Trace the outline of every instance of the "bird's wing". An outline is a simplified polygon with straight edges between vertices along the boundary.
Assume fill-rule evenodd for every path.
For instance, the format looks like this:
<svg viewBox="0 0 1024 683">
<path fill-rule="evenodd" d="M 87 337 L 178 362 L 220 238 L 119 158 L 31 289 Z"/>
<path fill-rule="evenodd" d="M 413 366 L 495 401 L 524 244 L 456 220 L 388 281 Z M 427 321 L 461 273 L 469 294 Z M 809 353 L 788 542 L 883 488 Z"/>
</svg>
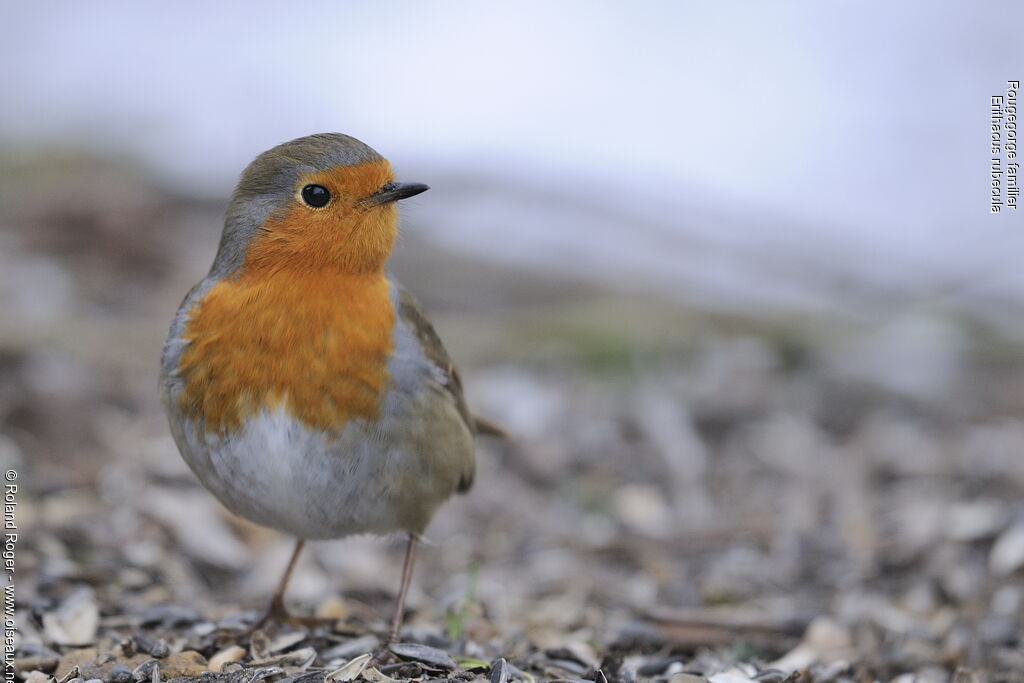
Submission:
<svg viewBox="0 0 1024 683">
<path fill-rule="evenodd" d="M 403 324 L 414 336 L 427 360 L 433 367 L 440 389 L 450 397 L 459 416 L 470 434 L 476 434 L 476 422 L 467 407 L 460 376 L 434 328 L 423 313 L 414 297 L 395 281 L 394 285 L 397 289 L 398 314 Z M 468 453 L 468 464 L 458 483 L 458 491 L 463 492 L 468 490 L 472 483 L 475 467 L 473 462 L 472 449 Z"/>
<path fill-rule="evenodd" d="M 442 385 L 451 394 L 460 415 L 467 426 L 474 435 L 490 436 L 505 440 L 510 440 L 510 435 L 501 425 L 489 419 L 470 413 L 466 403 L 460 375 L 429 320 L 426 318 L 413 295 L 398 283 L 393 281 L 398 292 L 399 314 L 402 320 L 415 335 L 424 353 L 430 362 L 434 364 L 443 377 Z"/>
<path fill-rule="evenodd" d="M 414 297 L 403 286 L 394 283 L 398 290 L 398 313 L 402 321 L 415 336 L 424 354 L 438 372 L 441 379 L 440 383 L 451 396 L 461 418 L 471 432 L 476 433 L 475 422 L 467 407 L 460 375 L 455 367 L 434 328 L 422 311 Z"/>
</svg>

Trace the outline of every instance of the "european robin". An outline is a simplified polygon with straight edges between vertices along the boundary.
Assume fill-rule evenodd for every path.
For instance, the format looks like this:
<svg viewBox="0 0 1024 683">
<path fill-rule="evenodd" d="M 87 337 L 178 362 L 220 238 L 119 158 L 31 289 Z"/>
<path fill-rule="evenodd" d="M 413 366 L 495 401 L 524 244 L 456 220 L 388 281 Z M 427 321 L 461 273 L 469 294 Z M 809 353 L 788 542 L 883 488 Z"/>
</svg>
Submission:
<svg viewBox="0 0 1024 683">
<path fill-rule="evenodd" d="M 389 161 L 365 144 L 347 135 L 332 133 L 302 137 L 263 152 L 244 171 L 229 203 L 219 248 L 209 274 L 188 293 L 173 320 L 163 351 L 160 390 L 174 439 L 185 461 L 207 489 L 235 514 L 299 538 L 295 550 L 264 618 L 286 618 L 283 596 L 292 569 L 306 539 L 334 539 L 360 533 L 405 533 L 408 541 L 389 643 L 398 637 L 419 537 L 440 505 L 454 493 L 467 490 L 474 478 L 474 436 L 478 424 L 468 411 L 458 374 L 439 338 L 413 297 L 384 270 L 398 232 L 396 202 L 428 190 L 427 184 L 395 182 Z"/>
</svg>

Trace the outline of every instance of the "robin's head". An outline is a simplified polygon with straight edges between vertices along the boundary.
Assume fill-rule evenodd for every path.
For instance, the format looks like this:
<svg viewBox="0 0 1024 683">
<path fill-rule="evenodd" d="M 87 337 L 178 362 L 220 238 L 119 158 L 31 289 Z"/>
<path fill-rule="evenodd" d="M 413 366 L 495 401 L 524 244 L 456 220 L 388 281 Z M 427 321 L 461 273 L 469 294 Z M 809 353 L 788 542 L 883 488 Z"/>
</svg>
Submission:
<svg viewBox="0 0 1024 683">
<path fill-rule="evenodd" d="M 392 249 L 397 231 L 396 201 L 424 192 L 428 187 L 424 184 L 395 182 L 389 162 L 364 143 L 344 134 L 331 133 L 307 136 L 279 145 L 261 154 L 244 170 L 229 205 L 220 246 L 211 274 L 227 278 L 241 268 L 330 268 L 353 273 L 373 272 L 382 269 Z"/>
</svg>

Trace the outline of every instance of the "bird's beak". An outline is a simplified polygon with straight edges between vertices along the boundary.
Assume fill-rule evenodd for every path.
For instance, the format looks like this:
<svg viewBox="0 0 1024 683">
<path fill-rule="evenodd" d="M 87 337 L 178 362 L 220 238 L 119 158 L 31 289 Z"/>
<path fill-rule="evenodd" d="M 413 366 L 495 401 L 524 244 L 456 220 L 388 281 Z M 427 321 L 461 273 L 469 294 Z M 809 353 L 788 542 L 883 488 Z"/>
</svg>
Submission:
<svg viewBox="0 0 1024 683">
<path fill-rule="evenodd" d="M 383 185 L 379 191 L 361 200 L 360 203 L 366 206 L 377 206 L 408 198 L 419 194 L 429 189 L 428 185 L 420 183 L 401 183 L 392 181 Z"/>
</svg>

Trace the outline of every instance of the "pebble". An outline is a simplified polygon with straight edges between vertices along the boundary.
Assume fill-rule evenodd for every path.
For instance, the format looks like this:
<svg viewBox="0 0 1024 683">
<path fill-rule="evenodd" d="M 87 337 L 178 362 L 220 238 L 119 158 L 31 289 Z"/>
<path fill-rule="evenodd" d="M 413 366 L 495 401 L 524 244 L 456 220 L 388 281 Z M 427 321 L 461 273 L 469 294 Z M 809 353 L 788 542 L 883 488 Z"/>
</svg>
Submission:
<svg viewBox="0 0 1024 683">
<path fill-rule="evenodd" d="M 314 613 L 317 618 L 342 620 L 350 613 L 344 600 L 337 596 L 332 596 L 319 604 Z"/>
<path fill-rule="evenodd" d="M 436 667 L 448 670 L 456 669 L 456 664 L 446 652 L 437 648 L 413 643 L 395 643 L 390 646 L 390 651 L 402 659 L 418 661 Z"/>
<path fill-rule="evenodd" d="M 19 658 L 15 658 L 12 663 L 14 668 L 19 671 L 36 671 L 50 673 L 56 668 L 59 662 L 59 657 L 56 655 L 35 655 Z"/>
<path fill-rule="evenodd" d="M 170 649 L 167 642 L 163 639 L 152 638 L 143 634 L 138 634 L 133 638 L 135 650 L 146 653 L 155 658 L 160 659 L 167 657 L 170 653 Z"/>
<path fill-rule="evenodd" d="M 379 671 L 383 674 L 388 675 L 394 674 L 403 679 L 421 678 L 425 670 L 419 663 L 413 662 L 400 662 L 391 665 L 380 667 Z"/>
<path fill-rule="evenodd" d="M 366 635 L 345 642 L 330 648 L 321 653 L 321 658 L 325 661 L 329 661 L 337 659 L 350 659 L 361 654 L 375 651 L 380 646 L 380 641 L 376 636 L 370 635 Z"/>
<path fill-rule="evenodd" d="M 72 591 L 56 610 L 43 614 L 42 619 L 45 634 L 48 641 L 62 645 L 85 645 L 94 642 L 99 624 L 99 612 L 92 589 L 87 587 L 79 587 Z"/>
<path fill-rule="evenodd" d="M 196 676 L 208 670 L 208 665 L 206 660 L 200 653 L 193 650 L 186 650 L 181 652 L 173 653 L 161 661 L 159 671 L 167 678 L 172 678 Z"/>
<path fill-rule="evenodd" d="M 133 678 L 133 673 L 130 668 L 122 664 L 116 664 L 111 670 L 108 679 L 111 683 L 129 683 Z"/>
<path fill-rule="evenodd" d="M 284 651 L 301 642 L 308 637 L 308 632 L 304 630 L 296 630 L 279 634 L 270 640 L 267 649 L 268 653 L 276 653 Z"/>
<path fill-rule="evenodd" d="M 239 661 L 245 657 L 247 653 L 246 649 L 236 645 L 232 645 L 219 651 L 211 657 L 208 663 L 210 670 L 216 672 L 220 672 L 227 663 Z"/>
<path fill-rule="evenodd" d="M 142 683 L 146 681 L 154 679 L 154 672 L 158 670 L 159 666 L 157 661 L 154 659 L 150 659 L 137 666 L 135 670 L 132 672 L 132 676 L 136 683 Z"/>
<path fill-rule="evenodd" d="M 548 660 L 548 664 L 553 667 L 575 674 L 582 675 L 588 671 L 589 668 L 573 659 L 561 659 L 553 658 Z"/>
<path fill-rule="evenodd" d="M 998 537 L 990 552 L 989 559 L 989 567 L 994 574 L 1004 576 L 1011 574 L 1024 566 L 1024 522 L 1017 522 Z"/>
<path fill-rule="evenodd" d="M 677 656 L 661 658 L 644 664 L 638 667 L 636 672 L 639 676 L 646 677 L 654 677 L 664 673 L 672 664 L 685 661 L 684 657 Z"/>
<path fill-rule="evenodd" d="M 750 683 L 755 681 L 746 675 L 735 671 L 728 671 L 712 675 L 708 680 L 711 683 Z"/>
<path fill-rule="evenodd" d="M 503 658 L 499 658 L 493 663 L 490 678 L 490 683 L 507 683 L 509 676 L 509 667 L 507 661 Z"/>
</svg>

